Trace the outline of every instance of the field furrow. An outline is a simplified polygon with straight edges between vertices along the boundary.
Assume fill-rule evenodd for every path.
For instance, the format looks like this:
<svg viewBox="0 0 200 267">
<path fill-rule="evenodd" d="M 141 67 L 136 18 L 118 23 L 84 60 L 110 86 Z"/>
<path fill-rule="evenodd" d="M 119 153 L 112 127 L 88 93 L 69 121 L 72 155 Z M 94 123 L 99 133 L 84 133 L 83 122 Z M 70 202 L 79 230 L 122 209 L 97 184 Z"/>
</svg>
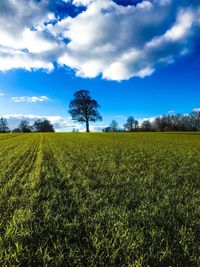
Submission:
<svg viewBox="0 0 200 267">
<path fill-rule="evenodd" d="M 27 134 L 1 139 L 0 156 L 0 207 L 1 213 L 0 234 L 0 266 L 117 266 L 144 267 L 149 266 L 156 267 L 165 266 L 196 267 L 200 265 L 200 248 L 199 244 L 200 220 L 200 134 L 155 134 L 78 134 Z"/>
</svg>

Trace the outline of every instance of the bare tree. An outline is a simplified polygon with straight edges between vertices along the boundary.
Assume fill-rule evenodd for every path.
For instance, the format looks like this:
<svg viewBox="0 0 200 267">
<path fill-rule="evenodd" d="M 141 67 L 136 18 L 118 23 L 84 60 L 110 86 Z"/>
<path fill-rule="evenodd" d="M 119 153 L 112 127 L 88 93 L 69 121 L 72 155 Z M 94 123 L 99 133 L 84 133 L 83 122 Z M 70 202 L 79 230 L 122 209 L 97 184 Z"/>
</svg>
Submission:
<svg viewBox="0 0 200 267">
<path fill-rule="evenodd" d="M 110 123 L 109 127 L 111 132 L 117 132 L 119 130 L 118 125 L 118 123 L 114 120 Z"/>
<path fill-rule="evenodd" d="M 8 123 L 6 119 L 2 117 L 0 119 L 0 133 L 5 133 L 10 132 L 8 125 Z"/>
<path fill-rule="evenodd" d="M 29 122 L 25 120 L 22 120 L 19 125 L 19 127 L 18 127 L 20 132 L 25 133 L 30 133 L 31 131 L 31 126 L 29 126 Z"/>
<path fill-rule="evenodd" d="M 141 129 L 146 132 L 151 131 L 152 130 L 152 126 L 149 120 L 146 120 L 142 122 Z"/>
<path fill-rule="evenodd" d="M 127 119 L 127 121 L 124 125 L 124 127 L 126 131 L 133 132 L 137 124 L 137 122 L 134 118 L 133 116 L 129 116 Z"/>
</svg>

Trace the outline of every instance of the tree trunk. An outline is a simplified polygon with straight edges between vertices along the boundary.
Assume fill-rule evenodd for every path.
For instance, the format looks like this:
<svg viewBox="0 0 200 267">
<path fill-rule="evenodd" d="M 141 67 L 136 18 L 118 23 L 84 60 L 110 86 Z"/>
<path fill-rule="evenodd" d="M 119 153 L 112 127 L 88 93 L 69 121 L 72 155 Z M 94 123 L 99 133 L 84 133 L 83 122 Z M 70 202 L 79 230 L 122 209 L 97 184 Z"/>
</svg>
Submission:
<svg viewBox="0 0 200 267">
<path fill-rule="evenodd" d="M 87 119 L 86 124 L 86 132 L 90 132 L 89 129 L 89 121 Z"/>
</svg>

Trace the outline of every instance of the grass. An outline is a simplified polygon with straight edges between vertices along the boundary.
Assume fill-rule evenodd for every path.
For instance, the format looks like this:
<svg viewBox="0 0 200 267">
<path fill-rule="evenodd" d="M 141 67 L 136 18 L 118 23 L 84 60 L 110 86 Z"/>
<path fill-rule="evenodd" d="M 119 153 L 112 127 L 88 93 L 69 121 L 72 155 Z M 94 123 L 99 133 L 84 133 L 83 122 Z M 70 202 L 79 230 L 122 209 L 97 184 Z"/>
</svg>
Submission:
<svg viewBox="0 0 200 267">
<path fill-rule="evenodd" d="M 137 267 L 178 266 L 183 267 L 200 266 L 200 134 L 186 133 L 109 133 L 105 134 L 101 133 L 75 133 L 57 134 L 0 134 L 0 266 L 122 266 Z"/>
</svg>

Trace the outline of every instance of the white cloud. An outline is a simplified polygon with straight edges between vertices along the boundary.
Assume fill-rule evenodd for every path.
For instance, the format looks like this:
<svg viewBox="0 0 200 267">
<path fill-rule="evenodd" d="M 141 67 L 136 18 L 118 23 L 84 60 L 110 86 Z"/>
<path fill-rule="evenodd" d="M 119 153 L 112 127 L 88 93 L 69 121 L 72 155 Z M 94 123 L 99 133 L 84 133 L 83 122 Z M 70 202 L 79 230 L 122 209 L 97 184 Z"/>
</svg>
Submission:
<svg viewBox="0 0 200 267">
<path fill-rule="evenodd" d="M 3 96 L 5 96 L 5 94 L 1 92 L 0 93 L 0 97 Z"/>
<path fill-rule="evenodd" d="M 33 54 L 22 51 L 10 49 L 5 48 L 7 49 L 0 49 L 0 71 L 7 71 L 11 69 L 21 68 L 25 69 L 29 71 L 35 69 L 44 69 L 49 72 L 53 70 L 53 64 L 47 60 L 43 59 L 41 59 Z"/>
<path fill-rule="evenodd" d="M 74 0 L 72 1 L 74 5 L 79 6 L 87 6 L 96 0 Z"/>
<path fill-rule="evenodd" d="M 22 96 L 20 97 L 13 97 L 10 99 L 14 102 L 34 102 L 32 103 L 39 102 L 46 102 L 51 100 L 46 96 L 34 96 L 30 97 L 26 96 Z"/>
<path fill-rule="evenodd" d="M 166 113 L 170 115 L 173 114 L 171 115 L 176 114 L 176 111 L 174 110 L 170 110 Z"/>
<path fill-rule="evenodd" d="M 181 1 L 175 0 L 145 0 L 135 5 L 124 6 L 116 4 L 113 0 L 62 0 L 68 4 L 72 3 L 77 8 L 82 5 L 86 9 L 74 17 L 56 18 L 55 14 L 49 8 L 51 1 L 47 0 L 36 1 L 32 0 L 1 0 L 0 33 L 0 71 L 6 71 L 13 68 L 23 68 L 27 70 L 40 69 L 44 69 L 51 72 L 54 68 L 54 63 L 74 69 L 77 76 L 93 78 L 101 75 L 105 79 L 118 81 L 135 77 L 145 77 L 150 75 L 158 68 L 163 65 L 171 64 L 180 57 L 192 51 L 196 41 L 199 41 L 200 21 L 200 2 L 196 0 L 190 2 L 186 0 Z M 50 22 L 54 19 L 54 23 Z"/>
<path fill-rule="evenodd" d="M 167 40 L 172 41 L 177 41 L 182 39 L 188 36 L 194 19 L 194 14 L 192 10 L 188 9 L 189 10 L 181 10 L 178 15 L 177 20 L 177 21 L 173 27 L 167 31 L 165 35 L 164 36 Z"/>
<path fill-rule="evenodd" d="M 194 107 L 193 112 L 200 112 L 200 108 L 195 108 Z"/>
<path fill-rule="evenodd" d="M 1 0 L 0 13 L 1 11 L 0 22 L 0 30 L 1 34 L 0 41 L 0 71 L 6 71 L 15 68 L 23 68 L 27 70 L 38 69 L 43 69 L 50 71 L 54 68 L 52 62 L 60 49 L 55 38 L 52 38 L 50 34 L 40 29 L 45 29 L 44 22 L 47 22 L 54 17 L 53 13 L 49 12 L 47 3 L 49 2 L 45 0 L 38 2 L 31 0 L 19 0 L 21 1 L 13 0 Z"/>
<path fill-rule="evenodd" d="M 150 121 L 148 122 L 153 123 L 157 117 L 146 117 L 138 119 L 139 125 L 140 127 L 144 121 Z"/>
<path fill-rule="evenodd" d="M 194 41 L 194 36 L 197 36 L 197 24 L 199 12 L 199 5 L 197 8 L 181 6 L 177 5 L 177 1 L 172 2 L 168 1 L 145 1 L 135 6 L 120 6 L 109 0 L 97 0 L 90 3 L 86 10 L 73 19 L 69 19 L 57 24 L 54 28 L 55 32 L 58 31 L 61 24 L 64 36 L 70 40 L 69 44 L 67 45 L 65 54 L 59 57 L 58 61 L 61 65 L 65 65 L 75 69 L 77 76 L 92 78 L 102 74 L 103 78 L 111 80 L 121 80 L 128 79 L 135 76 L 143 78 L 150 75 L 161 65 L 170 64 L 180 56 L 190 51 Z"/>
</svg>

